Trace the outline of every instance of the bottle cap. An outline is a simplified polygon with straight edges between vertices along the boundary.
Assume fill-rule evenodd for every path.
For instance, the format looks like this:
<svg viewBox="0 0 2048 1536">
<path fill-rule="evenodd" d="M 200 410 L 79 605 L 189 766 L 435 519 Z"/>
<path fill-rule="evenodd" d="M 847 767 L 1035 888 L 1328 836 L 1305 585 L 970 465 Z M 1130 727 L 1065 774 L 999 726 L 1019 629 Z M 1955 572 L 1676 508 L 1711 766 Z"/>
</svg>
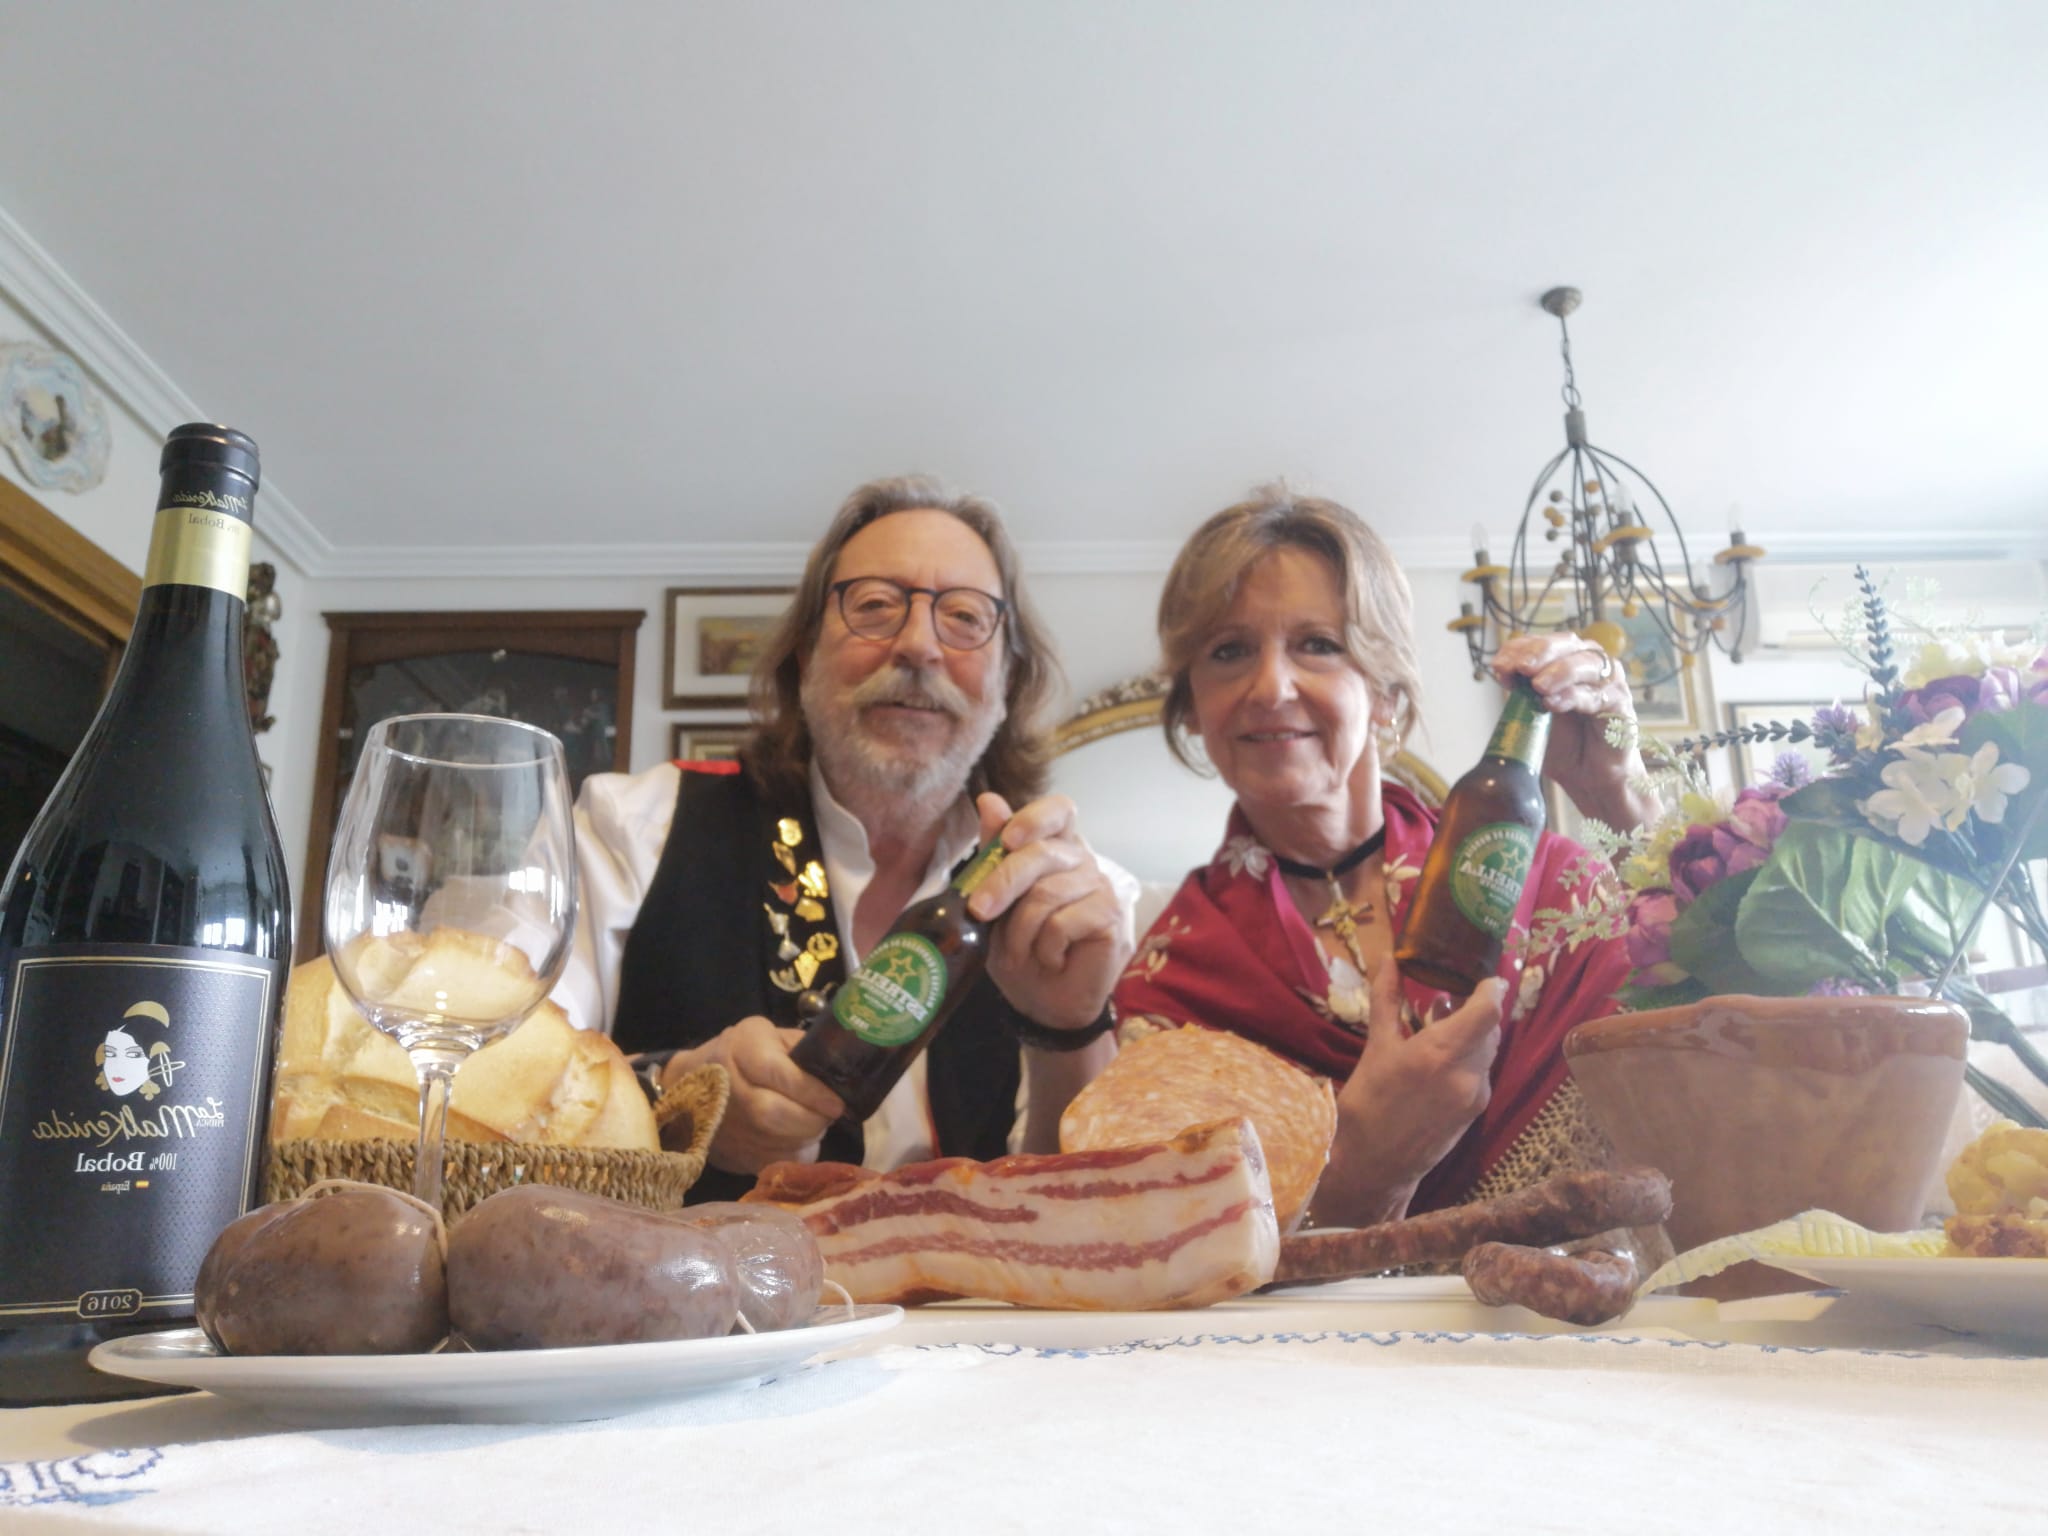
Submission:
<svg viewBox="0 0 2048 1536">
<path fill-rule="evenodd" d="M 174 465 L 203 464 L 216 465 L 248 481 L 253 494 L 261 477 L 257 444 L 245 434 L 220 424 L 192 423 L 174 428 L 167 438 L 160 459 L 160 474 L 169 471 Z"/>
</svg>

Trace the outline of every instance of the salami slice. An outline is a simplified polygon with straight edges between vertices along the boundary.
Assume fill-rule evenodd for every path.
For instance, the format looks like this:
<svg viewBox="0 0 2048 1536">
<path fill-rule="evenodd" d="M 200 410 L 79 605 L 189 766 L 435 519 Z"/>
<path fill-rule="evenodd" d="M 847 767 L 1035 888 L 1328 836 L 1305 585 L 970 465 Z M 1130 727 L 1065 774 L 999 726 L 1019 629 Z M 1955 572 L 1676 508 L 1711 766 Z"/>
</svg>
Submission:
<svg viewBox="0 0 2048 1536">
<path fill-rule="evenodd" d="M 1307 1072 L 1256 1043 L 1236 1035 L 1191 1025 L 1149 1033 L 1124 1046 L 1111 1064 L 1071 1102 L 1060 1121 L 1061 1150 L 1090 1152 L 1168 1140 L 1190 1126 L 1241 1116 L 1251 1119 L 1267 1160 L 1276 1214 L 1282 1233 L 1290 1230 L 1306 1207 L 1326 1163 L 1336 1123 L 1335 1096 L 1330 1081 Z"/>
</svg>

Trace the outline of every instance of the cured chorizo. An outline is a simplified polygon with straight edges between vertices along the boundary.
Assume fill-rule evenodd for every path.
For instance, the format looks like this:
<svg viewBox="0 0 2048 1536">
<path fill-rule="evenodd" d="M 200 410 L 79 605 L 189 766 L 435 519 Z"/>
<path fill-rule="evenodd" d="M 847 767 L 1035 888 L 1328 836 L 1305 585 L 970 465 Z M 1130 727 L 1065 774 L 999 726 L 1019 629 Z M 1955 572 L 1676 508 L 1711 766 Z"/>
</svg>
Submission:
<svg viewBox="0 0 2048 1536">
<path fill-rule="evenodd" d="M 1519 1244 L 1488 1241 L 1466 1254 L 1461 1269 L 1477 1300 L 1491 1306 L 1518 1305 L 1549 1318 L 1581 1325 L 1597 1325 L 1621 1316 L 1632 1304 L 1639 1275 L 1634 1261 L 1626 1256 L 1598 1250 L 1561 1254 Z"/>
<path fill-rule="evenodd" d="M 1558 1174 L 1502 1197 L 1366 1227 L 1302 1233 L 1284 1239 L 1275 1283 L 1288 1284 L 1340 1279 L 1414 1265 L 1456 1263 L 1475 1246 L 1490 1241 L 1542 1248 L 1614 1229 L 1662 1222 L 1671 1212 L 1670 1180 L 1657 1169 L 1638 1168 L 1622 1170 L 1579 1170 Z"/>
</svg>

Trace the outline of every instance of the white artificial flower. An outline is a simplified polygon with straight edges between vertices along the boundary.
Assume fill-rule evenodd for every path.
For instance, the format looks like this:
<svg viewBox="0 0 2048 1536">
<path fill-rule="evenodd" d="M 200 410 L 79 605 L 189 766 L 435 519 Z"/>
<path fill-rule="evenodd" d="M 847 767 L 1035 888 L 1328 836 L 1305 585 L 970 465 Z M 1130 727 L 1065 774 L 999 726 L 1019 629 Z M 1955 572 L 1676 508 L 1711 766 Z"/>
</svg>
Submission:
<svg viewBox="0 0 2048 1536">
<path fill-rule="evenodd" d="M 1884 744 L 1884 731 L 1882 718 L 1874 705 L 1866 706 L 1864 721 L 1856 729 L 1855 744 L 1859 751 L 1876 751 Z"/>
<path fill-rule="evenodd" d="M 2024 669 L 2031 662 L 2036 651 L 2031 642 L 2006 643 L 1996 632 L 1972 632 L 1931 639 L 1921 646 L 1903 675 L 1902 686 L 1909 690 L 1921 688 L 1941 679 L 1956 676 L 1982 677 L 1989 668 L 1996 666 Z"/>
<path fill-rule="evenodd" d="M 1902 686 L 1909 690 L 1921 688 L 1938 679 L 1961 675 L 1982 675 L 1982 662 L 1974 662 L 1962 649 L 1937 638 L 1929 640 L 1920 646 L 1903 675 Z"/>
<path fill-rule="evenodd" d="M 2003 820 L 2009 796 L 2025 788 L 2032 775 L 2023 765 L 1999 762 L 1999 753 L 1995 743 L 1985 742 L 1971 758 L 1959 754 L 1945 755 L 1940 761 L 1949 768 L 1951 788 L 1965 817 L 1972 811 L 1986 823 L 1998 823 Z"/>
<path fill-rule="evenodd" d="M 1876 825 L 1915 847 L 1922 845 L 1935 824 L 1944 822 L 1954 803 L 1954 787 L 1942 776 L 1940 760 L 1916 753 L 1886 765 L 1880 776 L 1887 786 L 1858 804 L 1863 814 Z"/>
<path fill-rule="evenodd" d="M 1253 879 L 1264 879 L 1270 867 L 1271 856 L 1268 850 L 1253 837 L 1240 834 L 1227 840 L 1217 857 L 1233 876 L 1249 874 Z"/>
<path fill-rule="evenodd" d="M 1327 1004 L 1332 1015 L 1341 1022 L 1356 1026 L 1363 1026 L 1369 1018 L 1371 1001 L 1369 980 L 1348 961 L 1339 957 L 1326 957 L 1328 976 Z"/>
<path fill-rule="evenodd" d="M 1941 711 L 1930 720 L 1912 729 L 1891 744 L 1892 749 L 1909 756 L 1921 756 L 1924 748 L 1952 744 L 1966 716 L 1965 710 L 1960 706 L 1952 706 Z"/>
</svg>

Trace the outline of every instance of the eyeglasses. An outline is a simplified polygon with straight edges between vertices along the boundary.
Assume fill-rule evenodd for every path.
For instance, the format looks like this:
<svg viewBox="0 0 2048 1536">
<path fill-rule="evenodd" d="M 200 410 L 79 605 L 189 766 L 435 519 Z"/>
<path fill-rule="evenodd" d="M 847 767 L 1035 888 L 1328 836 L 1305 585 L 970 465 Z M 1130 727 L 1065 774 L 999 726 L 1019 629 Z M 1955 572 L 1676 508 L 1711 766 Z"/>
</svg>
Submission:
<svg viewBox="0 0 2048 1536">
<path fill-rule="evenodd" d="M 890 639 L 900 633 L 908 619 L 914 596 L 923 595 L 931 599 L 934 628 L 941 643 L 956 651 L 974 651 L 986 646 L 1000 627 L 1008 603 L 975 588 L 959 587 L 941 590 L 907 586 L 883 577 L 861 577 L 836 582 L 828 589 L 838 601 L 840 614 L 849 631 L 862 638 L 874 640 Z"/>
</svg>

